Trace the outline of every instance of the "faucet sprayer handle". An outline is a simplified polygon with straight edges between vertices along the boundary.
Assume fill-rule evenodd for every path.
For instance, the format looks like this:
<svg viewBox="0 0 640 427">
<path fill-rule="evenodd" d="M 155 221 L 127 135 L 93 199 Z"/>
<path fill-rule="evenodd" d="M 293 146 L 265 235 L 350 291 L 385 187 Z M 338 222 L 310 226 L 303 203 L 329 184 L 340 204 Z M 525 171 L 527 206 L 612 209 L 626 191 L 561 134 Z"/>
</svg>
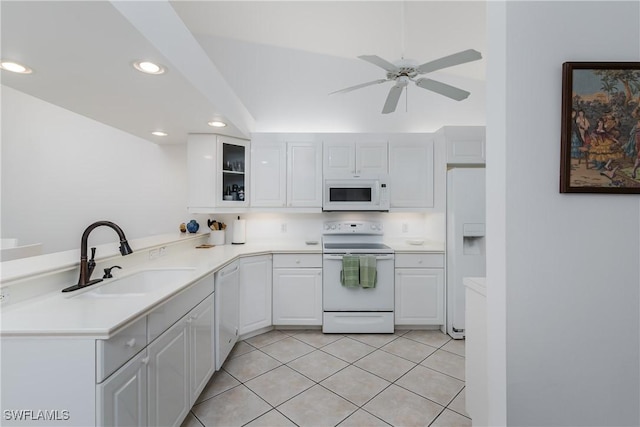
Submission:
<svg viewBox="0 0 640 427">
<path fill-rule="evenodd" d="M 94 269 L 96 265 L 95 259 L 94 261 L 96 251 L 96 247 L 92 247 L 91 250 L 91 257 L 88 261 L 87 265 L 87 269 L 88 275 L 87 280 L 89 280 Z"/>
<path fill-rule="evenodd" d="M 112 278 L 111 270 L 114 268 L 122 269 L 122 267 L 121 267 L 117 265 L 107 268 L 105 268 L 104 271 L 103 279 Z"/>
</svg>

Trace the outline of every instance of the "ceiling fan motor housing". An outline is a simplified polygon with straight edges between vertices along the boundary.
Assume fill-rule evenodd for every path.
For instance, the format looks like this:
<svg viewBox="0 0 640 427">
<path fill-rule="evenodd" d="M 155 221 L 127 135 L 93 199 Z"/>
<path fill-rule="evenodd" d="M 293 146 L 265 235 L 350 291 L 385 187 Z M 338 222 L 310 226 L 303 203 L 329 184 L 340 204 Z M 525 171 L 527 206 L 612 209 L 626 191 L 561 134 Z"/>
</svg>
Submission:
<svg viewBox="0 0 640 427">
<path fill-rule="evenodd" d="M 396 71 L 387 73 L 387 78 L 391 80 L 395 80 L 399 78 L 400 77 L 407 77 L 411 79 L 415 78 L 418 74 L 418 72 L 415 67 L 401 67 Z"/>
</svg>

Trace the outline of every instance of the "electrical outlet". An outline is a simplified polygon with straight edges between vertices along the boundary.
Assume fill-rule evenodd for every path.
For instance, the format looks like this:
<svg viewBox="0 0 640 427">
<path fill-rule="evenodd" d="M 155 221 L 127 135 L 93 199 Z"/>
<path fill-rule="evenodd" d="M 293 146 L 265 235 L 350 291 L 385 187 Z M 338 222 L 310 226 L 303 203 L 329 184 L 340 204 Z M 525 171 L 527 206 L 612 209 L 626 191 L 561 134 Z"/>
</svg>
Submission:
<svg viewBox="0 0 640 427">
<path fill-rule="evenodd" d="M 281 231 L 282 233 L 286 233 L 287 231 L 287 225 L 286 223 L 282 223 L 281 226 Z"/>
<path fill-rule="evenodd" d="M 402 233 L 408 233 L 408 224 L 406 223 L 402 223 Z"/>
<path fill-rule="evenodd" d="M 149 252 L 149 259 L 152 260 L 157 259 L 159 256 L 159 250 L 157 249 L 151 249 Z"/>
</svg>

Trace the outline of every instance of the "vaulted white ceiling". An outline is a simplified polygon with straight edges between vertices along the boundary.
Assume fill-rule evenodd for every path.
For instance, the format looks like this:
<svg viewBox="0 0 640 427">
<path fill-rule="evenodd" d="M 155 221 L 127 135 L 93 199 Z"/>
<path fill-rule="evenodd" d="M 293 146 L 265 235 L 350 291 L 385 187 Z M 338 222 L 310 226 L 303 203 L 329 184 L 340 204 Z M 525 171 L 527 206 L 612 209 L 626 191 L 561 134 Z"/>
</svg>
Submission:
<svg viewBox="0 0 640 427">
<path fill-rule="evenodd" d="M 32 75 L 15 75 L 2 70 L 2 83 L 91 118 L 158 143 L 183 143 L 188 133 L 216 132 L 205 123 L 213 118 L 221 118 L 231 123 L 221 133 L 246 137 L 252 132 L 431 132 L 444 125 L 484 125 L 486 44 L 485 3 L 481 1 L 334 1 L 234 1 L 56 2 L 1 2 L 2 58 L 22 61 L 35 70 Z M 431 73 L 428 77 L 471 91 L 471 97 L 459 103 L 411 84 L 393 114 L 380 114 L 391 83 L 387 82 L 342 94 L 328 94 L 343 88 L 385 77 L 385 71 L 356 57 L 372 53 L 393 62 L 403 57 L 422 63 L 470 48 L 481 51 L 484 59 Z M 132 61 L 149 58 L 165 65 L 169 71 L 161 76 L 144 76 L 131 67 Z M 163 139 L 149 135 L 154 129 L 163 129 L 171 135 Z"/>
</svg>

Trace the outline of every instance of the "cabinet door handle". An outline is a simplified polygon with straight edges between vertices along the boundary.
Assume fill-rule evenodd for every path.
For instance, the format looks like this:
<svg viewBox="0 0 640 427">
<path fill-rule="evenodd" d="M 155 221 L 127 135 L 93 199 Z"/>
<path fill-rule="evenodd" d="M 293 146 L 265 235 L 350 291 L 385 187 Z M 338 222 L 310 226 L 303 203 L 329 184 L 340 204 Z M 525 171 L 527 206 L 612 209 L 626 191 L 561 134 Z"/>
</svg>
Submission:
<svg viewBox="0 0 640 427">
<path fill-rule="evenodd" d="M 129 340 L 125 343 L 126 348 L 127 347 L 133 348 L 134 347 L 136 342 L 135 338 L 133 338 Z"/>
<path fill-rule="evenodd" d="M 141 363 L 146 366 L 147 365 L 148 365 L 149 360 L 150 360 L 148 356 L 141 359 Z"/>
<path fill-rule="evenodd" d="M 295 262 L 296 264 L 300 264 L 300 260 L 298 258 Z"/>
<path fill-rule="evenodd" d="M 423 262 L 423 260 L 419 260 L 418 263 L 418 264 L 422 264 Z"/>
<path fill-rule="evenodd" d="M 236 267 L 231 270 L 227 271 L 222 271 L 221 276 L 222 277 L 226 276 L 232 273 L 233 273 L 239 269 L 239 265 L 236 266 Z"/>
</svg>

